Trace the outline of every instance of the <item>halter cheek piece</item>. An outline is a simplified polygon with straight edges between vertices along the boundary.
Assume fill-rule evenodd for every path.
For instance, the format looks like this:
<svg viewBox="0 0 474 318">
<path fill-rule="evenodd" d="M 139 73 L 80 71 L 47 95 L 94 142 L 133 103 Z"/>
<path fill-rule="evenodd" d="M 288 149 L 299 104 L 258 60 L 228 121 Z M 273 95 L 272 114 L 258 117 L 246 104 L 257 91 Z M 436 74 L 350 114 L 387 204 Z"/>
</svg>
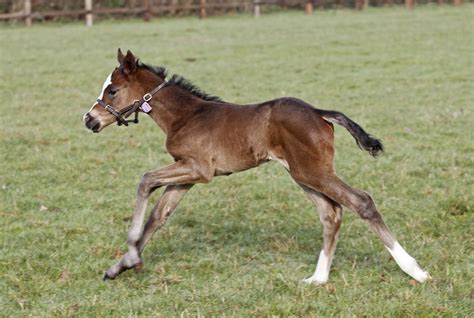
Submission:
<svg viewBox="0 0 474 318">
<path fill-rule="evenodd" d="M 124 108 L 120 110 L 116 110 L 110 105 L 106 103 L 101 99 L 97 99 L 97 103 L 115 117 L 119 126 L 123 125 L 128 126 L 128 123 L 138 123 L 138 114 L 140 111 L 145 112 L 149 112 L 150 110 L 148 103 L 152 98 L 152 97 L 168 84 L 165 80 L 164 82 L 142 97 L 142 99 L 134 101 L 133 103 Z M 135 113 L 135 118 L 130 120 L 125 119 L 133 113 Z"/>
</svg>

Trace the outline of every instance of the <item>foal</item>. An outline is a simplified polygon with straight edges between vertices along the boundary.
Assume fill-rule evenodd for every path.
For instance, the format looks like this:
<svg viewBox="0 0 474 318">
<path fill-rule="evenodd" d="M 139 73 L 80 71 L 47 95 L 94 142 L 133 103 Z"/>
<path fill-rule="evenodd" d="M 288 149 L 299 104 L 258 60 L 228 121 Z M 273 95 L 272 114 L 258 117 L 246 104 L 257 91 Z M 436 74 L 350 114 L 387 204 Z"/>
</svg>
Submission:
<svg viewBox="0 0 474 318">
<path fill-rule="evenodd" d="M 138 61 L 129 50 L 125 56 L 119 49 L 118 54 L 119 66 L 107 78 L 97 101 L 83 117 L 86 127 L 96 133 L 113 123 L 128 125 L 127 117 L 140 111 L 148 114 L 166 134 L 166 148 L 175 160 L 173 164 L 144 174 L 138 187 L 136 204 L 128 234 L 128 252 L 115 264 L 106 271 L 103 279 L 114 279 L 125 270 L 142 266 L 141 254 L 154 232 L 163 226 L 182 198 L 197 183 L 208 183 L 216 176 L 227 175 L 255 167 L 270 160 L 274 160 L 282 164 L 318 208 L 324 229 L 323 245 L 314 274 L 303 282 L 323 284 L 327 281 L 339 233 L 343 205 L 355 211 L 379 237 L 402 270 L 419 282 L 424 282 L 430 277 L 402 247 L 385 224 L 370 195 L 365 192 L 351 187 L 338 178 L 333 167 L 334 145 L 334 134 L 333 123 L 341 125 L 347 129 L 355 139 L 360 148 L 375 156 L 384 151 L 381 142 L 367 134 L 360 126 L 340 112 L 315 109 L 304 101 L 294 98 L 281 98 L 257 104 L 245 106 L 222 102 L 219 98 L 207 95 L 176 74 L 167 82 L 164 68 L 149 66 Z M 153 208 L 143 229 L 144 218 L 150 193 L 163 186 L 167 187 Z"/>
</svg>

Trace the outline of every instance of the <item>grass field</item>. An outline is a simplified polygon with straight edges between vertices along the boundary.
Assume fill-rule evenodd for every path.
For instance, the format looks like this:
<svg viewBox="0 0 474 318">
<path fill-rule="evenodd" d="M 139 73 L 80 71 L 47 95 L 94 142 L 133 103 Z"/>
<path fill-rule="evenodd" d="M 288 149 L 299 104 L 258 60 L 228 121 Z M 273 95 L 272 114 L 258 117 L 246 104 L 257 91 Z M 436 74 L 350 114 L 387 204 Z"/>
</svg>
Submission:
<svg viewBox="0 0 474 318">
<path fill-rule="evenodd" d="M 138 20 L 104 21 L 87 30 L 82 24 L 39 24 L 30 29 L 5 25 L 0 28 L 1 155 L 0 160 L 0 315 L 6 317 L 29 316 L 131 317 L 140 316 L 174 317 L 369 316 L 473 317 L 473 165 L 474 48 L 473 5 L 465 5 L 460 8 L 423 6 L 410 13 L 401 8 L 318 12 L 310 17 L 298 12 L 284 12 L 265 15 L 258 19 L 245 15 L 212 18 L 200 21 L 194 18 L 166 19 L 146 24 Z M 135 198 L 135 190 L 142 173 L 173 162 L 164 149 L 164 134 L 149 119 L 128 128 L 111 126 L 100 134 L 92 134 L 83 127 L 81 116 L 93 103 L 107 74 L 116 66 L 116 48 L 130 49 L 146 62 L 161 65 L 194 81 L 198 86 L 229 101 L 248 103 L 284 96 L 298 96 L 319 108 L 341 110 L 385 142 L 386 154 L 377 160 L 360 151 L 346 130 L 336 127 L 336 165 L 339 175 L 349 183 L 372 194 L 386 220 L 402 244 L 434 278 L 423 286 L 410 280 L 391 259 L 382 244 L 352 212 L 346 210 L 329 284 L 323 287 L 302 285 L 299 280 L 312 274 L 322 241 L 322 227 L 310 202 L 281 166 L 273 163 L 232 176 L 216 178 L 210 185 L 199 185 L 191 190 L 165 228 L 153 238 L 144 254 L 145 268 L 141 273 L 127 272 L 115 281 L 101 282 L 102 274 L 126 248 L 126 233 Z"/>
</svg>

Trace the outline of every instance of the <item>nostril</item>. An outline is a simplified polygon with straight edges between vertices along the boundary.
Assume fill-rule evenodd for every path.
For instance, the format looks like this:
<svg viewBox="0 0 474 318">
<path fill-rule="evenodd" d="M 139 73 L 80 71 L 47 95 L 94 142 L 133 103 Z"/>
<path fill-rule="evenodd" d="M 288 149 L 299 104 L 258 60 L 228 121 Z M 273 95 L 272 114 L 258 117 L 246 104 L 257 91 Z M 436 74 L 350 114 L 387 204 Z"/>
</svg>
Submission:
<svg viewBox="0 0 474 318">
<path fill-rule="evenodd" d="M 83 121 L 86 127 L 90 129 L 94 121 L 94 120 L 89 114 L 85 114 L 83 117 Z"/>
<path fill-rule="evenodd" d="M 93 132 L 98 132 L 100 127 L 100 123 L 98 122 L 90 128 Z"/>
<path fill-rule="evenodd" d="M 84 113 L 83 119 L 85 126 L 89 129 L 95 132 L 98 132 L 101 125 L 99 121 L 88 113 L 86 113 L 85 115 Z"/>
</svg>

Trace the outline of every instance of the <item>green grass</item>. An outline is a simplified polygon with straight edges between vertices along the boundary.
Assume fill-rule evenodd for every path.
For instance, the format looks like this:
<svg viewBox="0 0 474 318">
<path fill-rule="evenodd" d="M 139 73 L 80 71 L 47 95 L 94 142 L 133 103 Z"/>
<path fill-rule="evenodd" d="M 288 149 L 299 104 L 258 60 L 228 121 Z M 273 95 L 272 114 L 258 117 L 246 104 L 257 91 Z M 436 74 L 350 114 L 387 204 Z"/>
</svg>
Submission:
<svg viewBox="0 0 474 318">
<path fill-rule="evenodd" d="M 0 304 L 0 316 L 133 316 L 185 317 L 350 316 L 425 316 L 473 317 L 473 158 L 474 50 L 473 5 L 465 5 L 460 8 L 425 6 L 408 13 L 404 8 L 327 11 L 308 17 L 299 12 L 282 12 L 255 18 L 245 15 L 220 17 L 200 20 L 194 18 L 164 19 L 147 23 L 136 20 L 102 22 L 88 29 L 81 24 L 37 24 L 32 28 L 1 26 L 0 31 L 0 138 Z M 146 62 L 167 66 L 172 73 L 182 74 L 206 90 L 229 101 L 248 103 L 287 95 L 300 97 L 318 107 L 341 110 L 385 142 L 386 154 L 376 161 L 358 149 L 345 129 L 336 127 L 336 165 L 339 175 L 354 186 L 371 192 L 386 220 L 402 244 L 434 278 L 424 285 L 415 284 L 396 266 L 381 243 L 353 213 L 346 210 L 329 284 L 324 287 L 300 285 L 300 280 L 312 273 L 321 245 L 322 229 L 312 205 L 283 169 L 275 163 L 198 186 L 187 195 L 165 228 L 155 236 L 144 253 L 145 268 L 141 273 L 127 272 L 115 281 L 105 283 L 101 280 L 104 270 L 116 261 L 116 254 L 126 249 L 127 218 L 132 213 L 136 186 L 143 172 L 173 162 L 164 149 L 164 133 L 143 115 L 141 124 L 127 128 L 111 126 L 100 134 L 92 134 L 84 129 L 80 117 L 93 103 L 107 74 L 116 66 L 116 48 L 131 49 Z"/>
</svg>

